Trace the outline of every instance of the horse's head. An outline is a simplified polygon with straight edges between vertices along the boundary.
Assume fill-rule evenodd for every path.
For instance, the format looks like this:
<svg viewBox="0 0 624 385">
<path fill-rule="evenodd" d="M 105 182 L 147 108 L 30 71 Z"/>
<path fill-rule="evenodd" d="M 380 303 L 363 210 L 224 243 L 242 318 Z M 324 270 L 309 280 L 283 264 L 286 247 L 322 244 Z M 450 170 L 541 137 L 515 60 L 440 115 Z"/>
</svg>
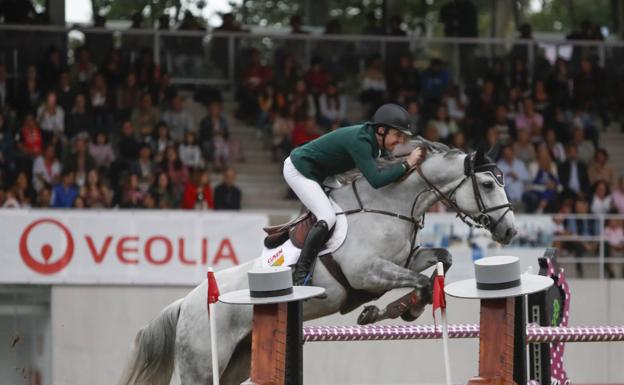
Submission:
<svg viewBox="0 0 624 385">
<path fill-rule="evenodd" d="M 489 230 L 494 240 L 507 245 L 516 234 L 514 213 L 505 193 L 503 174 L 496 165 L 481 149 L 466 156 L 463 164 L 464 174 L 462 181 L 451 195 L 457 206 L 477 224 Z"/>
<path fill-rule="evenodd" d="M 517 233 L 512 208 L 505 193 L 503 175 L 496 165 L 482 150 L 466 155 L 460 151 L 451 149 L 442 144 L 430 142 L 420 138 L 410 142 L 394 153 L 398 156 L 404 156 L 416 146 L 424 146 L 429 152 L 422 166 L 422 177 L 436 196 L 457 211 L 460 217 L 464 222 L 488 229 L 492 235 L 493 239 L 507 245 Z M 409 176 L 410 180 L 418 172 L 414 172 Z"/>
</svg>

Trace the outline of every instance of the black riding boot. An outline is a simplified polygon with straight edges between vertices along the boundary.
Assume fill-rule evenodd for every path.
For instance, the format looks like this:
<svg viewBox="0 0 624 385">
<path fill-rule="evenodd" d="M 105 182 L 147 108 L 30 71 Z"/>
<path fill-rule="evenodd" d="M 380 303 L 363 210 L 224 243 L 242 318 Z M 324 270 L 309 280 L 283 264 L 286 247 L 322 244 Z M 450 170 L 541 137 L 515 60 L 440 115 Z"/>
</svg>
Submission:
<svg viewBox="0 0 624 385">
<path fill-rule="evenodd" d="M 294 285 L 301 286 L 310 283 L 315 260 L 321 248 L 326 241 L 329 230 L 327 223 L 321 219 L 313 225 L 308 234 L 302 248 L 301 254 L 295 268 L 293 276 Z"/>
</svg>

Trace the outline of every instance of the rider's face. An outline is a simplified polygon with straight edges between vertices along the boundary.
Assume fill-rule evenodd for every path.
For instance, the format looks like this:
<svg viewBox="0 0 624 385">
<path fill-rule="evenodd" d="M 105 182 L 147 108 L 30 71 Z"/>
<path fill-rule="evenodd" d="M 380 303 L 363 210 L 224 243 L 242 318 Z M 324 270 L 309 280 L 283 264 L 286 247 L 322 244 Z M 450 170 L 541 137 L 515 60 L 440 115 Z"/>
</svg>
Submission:
<svg viewBox="0 0 624 385">
<path fill-rule="evenodd" d="M 394 129 L 390 129 L 384 139 L 384 148 L 389 151 L 393 151 L 396 145 L 405 143 L 407 136 L 399 130 Z"/>
</svg>

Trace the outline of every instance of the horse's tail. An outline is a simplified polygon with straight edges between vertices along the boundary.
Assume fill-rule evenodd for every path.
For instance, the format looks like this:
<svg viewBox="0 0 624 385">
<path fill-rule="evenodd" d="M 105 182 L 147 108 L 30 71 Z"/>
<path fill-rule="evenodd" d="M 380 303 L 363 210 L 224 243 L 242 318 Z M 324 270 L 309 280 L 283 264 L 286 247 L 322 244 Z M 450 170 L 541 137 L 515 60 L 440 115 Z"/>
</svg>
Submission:
<svg viewBox="0 0 624 385">
<path fill-rule="evenodd" d="M 118 385 L 169 385 L 174 369 L 174 350 L 177 325 L 182 298 L 166 307 L 161 313 L 138 332 L 135 338 L 132 354 Z"/>
</svg>

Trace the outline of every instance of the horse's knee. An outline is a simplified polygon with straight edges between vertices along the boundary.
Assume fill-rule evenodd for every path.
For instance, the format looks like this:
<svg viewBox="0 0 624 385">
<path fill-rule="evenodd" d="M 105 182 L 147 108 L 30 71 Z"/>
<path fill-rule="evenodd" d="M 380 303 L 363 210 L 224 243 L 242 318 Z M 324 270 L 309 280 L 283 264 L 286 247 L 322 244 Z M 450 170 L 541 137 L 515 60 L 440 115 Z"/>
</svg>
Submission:
<svg viewBox="0 0 624 385">
<path fill-rule="evenodd" d="M 444 248 L 434 248 L 432 249 L 436 258 L 438 262 L 442 262 L 446 271 L 452 264 L 452 256 L 450 252 L 446 249 Z"/>
</svg>

